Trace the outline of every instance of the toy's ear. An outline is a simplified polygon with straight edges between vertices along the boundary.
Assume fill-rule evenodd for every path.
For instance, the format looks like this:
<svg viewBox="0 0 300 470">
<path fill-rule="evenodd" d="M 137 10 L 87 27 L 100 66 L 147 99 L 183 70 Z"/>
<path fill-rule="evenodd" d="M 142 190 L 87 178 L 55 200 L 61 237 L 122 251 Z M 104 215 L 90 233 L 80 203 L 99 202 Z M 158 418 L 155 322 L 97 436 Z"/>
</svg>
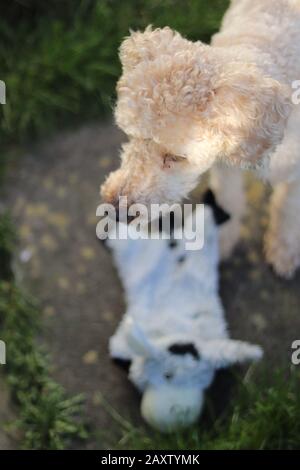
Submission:
<svg viewBox="0 0 300 470">
<path fill-rule="evenodd" d="M 230 215 L 217 203 L 215 196 L 212 190 L 210 189 L 209 189 L 204 193 L 203 198 L 203 203 L 211 208 L 213 213 L 214 218 L 216 225 L 221 225 L 230 219 Z"/>
<path fill-rule="evenodd" d="M 247 343 L 242 341 L 226 339 L 220 339 L 218 340 L 211 340 L 201 344 L 201 355 L 203 359 L 211 363 L 212 366 L 216 368 L 223 368 L 238 363 L 242 363 L 248 361 L 257 361 L 262 357 L 263 353 L 261 347 Z"/>
<path fill-rule="evenodd" d="M 134 353 L 139 356 L 148 357 L 155 357 L 158 353 L 158 351 L 154 344 L 149 340 L 144 331 L 141 327 L 132 321 L 130 324 L 127 335 L 127 340 L 130 347 Z"/>
<path fill-rule="evenodd" d="M 172 30 L 169 27 L 153 29 L 150 24 L 143 32 L 139 31 L 130 31 L 130 36 L 124 39 L 120 47 L 119 53 L 124 72 L 128 72 L 136 67 L 141 61 L 151 61 L 160 55 L 166 54 L 170 55 L 187 46 L 188 41 L 182 37 L 179 33 Z"/>
</svg>

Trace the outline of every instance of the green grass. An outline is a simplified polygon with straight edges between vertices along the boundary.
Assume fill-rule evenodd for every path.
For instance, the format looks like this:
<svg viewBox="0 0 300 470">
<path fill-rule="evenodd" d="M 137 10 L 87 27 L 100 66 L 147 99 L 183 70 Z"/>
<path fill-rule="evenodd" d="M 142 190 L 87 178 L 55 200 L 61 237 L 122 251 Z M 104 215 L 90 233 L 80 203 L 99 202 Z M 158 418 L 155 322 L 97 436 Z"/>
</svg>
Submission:
<svg viewBox="0 0 300 470">
<path fill-rule="evenodd" d="M 155 26 L 169 25 L 191 39 L 208 41 L 213 33 L 217 30 L 223 13 L 228 3 L 228 0 L 189 0 L 185 2 L 178 0 L 121 0 L 102 0 L 96 1 L 82 0 L 42 2 L 28 0 L 25 7 L 16 2 L 11 2 L 5 15 L 0 16 L 0 45 L 1 79 L 7 83 L 7 104 L 0 107 L 2 136 L 11 141 L 18 141 L 26 137 L 39 136 L 55 129 L 88 119 L 94 119 L 106 113 L 110 115 L 114 100 L 115 83 L 120 73 L 120 66 L 118 58 L 118 48 L 123 37 L 128 34 L 129 28 L 135 29 L 142 28 L 151 23 Z"/>
<path fill-rule="evenodd" d="M 44 351 L 39 348 L 36 341 L 36 337 L 39 331 L 40 313 L 34 301 L 27 295 L 14 282 L 11 267 L 11 257 L 14 247 L 15 235 L 8 215 L 1 215 L 0 220 L 0 257 L 1 261 L 0 284 L 0 316 L 1 338 L 6 344 L 7 363 L 4 367 L 4 372 L 10 388 L 12 398 L 18 406 L 19 414 L 18 419 L 15 424 L 22 435 L 21 446 L 27 449 L 62 449 L 69 446 L 72 440 L 87 437 L 80 418 L 82 397 L 68 397 L 61 386 L 52 379 L 48 359 Z"/>
<path fill-rule="evenodd" d="M 300 372 L 295 369 L 288 373 L 282 370 L 274 373 L 271 378 L 269 372 L 261 369 L 257 375 L 256 379 L 240 383 L 238 394 L 224 415 L 215 420 L 211 426 L 199 425 L 176 434 L 166 435 L 149 431 L 145 428 L 136 428 L 117 414 L 114 410 L 110 410 L 113 417 L 119 423 L 122 435 L 117 447 L 121 449 L 168 450 L 239 450 L 250 449 L 273 450 L 285 449 L 289 450 L 298 449 L 300 444 L 300 397 L 299 388 Z M 268 374 L 268 379 L 264 378 Z"/>
</svg>

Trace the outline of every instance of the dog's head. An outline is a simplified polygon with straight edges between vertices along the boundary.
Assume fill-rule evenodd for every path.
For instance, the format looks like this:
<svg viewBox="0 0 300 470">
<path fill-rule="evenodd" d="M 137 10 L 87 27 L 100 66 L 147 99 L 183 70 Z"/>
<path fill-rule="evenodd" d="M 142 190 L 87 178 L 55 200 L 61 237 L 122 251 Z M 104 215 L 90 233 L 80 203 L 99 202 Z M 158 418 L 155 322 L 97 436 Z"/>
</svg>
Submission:
<svg viewBox="0 0 300 470">
<path fill-rule="evenodd" d="M 259 165 L 263 159 L 282 139 L 285 121 L 290 109 L 289 91 L 277 81 L 263 75 L 254 64 L 243 62 L 227 55 L 226 50 L 188 41 L 168 28 L 153 31 L 149 28 L 143 33 L 133 33 L 121 46 L 121 60 L 123 64 L 123 73 L 117 85 L 118 98 L 115 114 L 117 123 L 130 138 L 130 142 L 124 148 L 121 168 L 111 175 L 102 188 L 104 199 L 112 201 L 123 195 L 128 196 L 129 202 L 136 202 L 179 201 L 196 185 L 198 177 L 213 165 L 217 158 L 247 167 Z"/>
<path fill-rule="evenodd" d="M 106 202 L 117 205 L 120 196 L 126 196 L 128 200 L 128 205 L 135 203 L 141 203 L 148 205 L 151 203 L 171 203 L 180 199 L 191 191 L 196 184 L 198 175 L 197 176 L 196 166 L 185 158 L 171 153 L 163 146 L 150 139 L 145 140 L 140 139 L 132 139 L 122 147 L 121 162 L 120 168 L 116 171 L 110 174 L 101 189 L 102 196 Z"/>
</svg>

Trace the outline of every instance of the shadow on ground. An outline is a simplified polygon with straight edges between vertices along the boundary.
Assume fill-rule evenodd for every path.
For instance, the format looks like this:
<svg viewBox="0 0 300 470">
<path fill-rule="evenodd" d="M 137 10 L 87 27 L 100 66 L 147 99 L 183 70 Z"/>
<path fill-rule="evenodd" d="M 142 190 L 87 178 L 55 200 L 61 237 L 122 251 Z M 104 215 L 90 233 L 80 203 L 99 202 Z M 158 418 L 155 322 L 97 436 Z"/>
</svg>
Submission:
<svg viewBox="0 0 300 470">
<path fill-rule="evenodd" d="M 86 393 L 87 400 L 85 412 L 95 431 L 93 438 L 86 444 L 86 448 L 100 448 L 113 441 L 118 434 L 118 425 L 103 406 L 102 396 L 125 418 L 139 424 L 138 395 L 124 375 L 109 359 L 107 350 L 108 340 L 122 316 L 125 307 L 122 294 L 122 289 L 109 255 L 96 238 L 95 231 L 97 220 L 95 213 L 99 200 L 99 186 L 109 171 L 118 166 L 118 154 L 122 136 L 115 128 L 108 124 L 89 126 L 75 132 L 60 136 L 52 141 L 33 149 L 25 156 L 12 165 L 7 187 L 7 200 L 12 212 L 20 237 L 19 251 L 15 269 L 22 281 L 39 300 L 43 311 L 44 329 L 41 341 L 46 344 L 52 355 L 55 377 L 71 393 Z M 278 279 L 264 262 L 262 251 L 262 233 L 267 221 L 266 199 L 269 189 L 247 176 L 248 195 L 250 202 L 250 209 L 244 226 L 241 242 L 232 259 L 221 266 L 221 293 L 227 313 L 232 337 L 261 344 L 265 350 L 264 361 L 274 368 L 279 365 L 290 367 L 291 342 L 300 334 L 300 320 L 299 275 L 291 282 L 287 283 Z"/>
</svg>

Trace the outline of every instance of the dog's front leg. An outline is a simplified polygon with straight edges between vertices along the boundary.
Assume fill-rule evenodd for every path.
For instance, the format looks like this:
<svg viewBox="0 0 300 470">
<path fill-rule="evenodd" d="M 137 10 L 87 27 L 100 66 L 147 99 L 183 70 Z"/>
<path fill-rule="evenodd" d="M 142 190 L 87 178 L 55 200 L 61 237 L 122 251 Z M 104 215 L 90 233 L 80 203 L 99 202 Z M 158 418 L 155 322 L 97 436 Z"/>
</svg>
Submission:
<svg viewBox="0 0 300 470">
<path fill-rule="evenodd" d="M 276 273 L 282 277 L 288 279 L 292 278 L 296 270 L 300 265 L 300 219 L 299 212 L 300 190 L 300 181 L 296 181 L 291 183 L 284 182 L 277 185 L 271 198 L 270 209 L 270 221 L 268 230 L 265 239 L 265 248 L 267 261 L 271 263 Z"/>
<path fill-rule="evenodd" d="M 220 249 L 221 259 L 225 259 L 230 256 L 239 238 L 240 234 L 241 219 L 245 211 L 245 197 L 243 185 L 243 177 L 242 172 L 240 169 L 218 164 L 216 164 L 212 169 L 210 175 L 210 184 L 216 196 L 217 201 L 220 206 L 230 214 L 230 220 L 220 227 Z"/>
</svg>

